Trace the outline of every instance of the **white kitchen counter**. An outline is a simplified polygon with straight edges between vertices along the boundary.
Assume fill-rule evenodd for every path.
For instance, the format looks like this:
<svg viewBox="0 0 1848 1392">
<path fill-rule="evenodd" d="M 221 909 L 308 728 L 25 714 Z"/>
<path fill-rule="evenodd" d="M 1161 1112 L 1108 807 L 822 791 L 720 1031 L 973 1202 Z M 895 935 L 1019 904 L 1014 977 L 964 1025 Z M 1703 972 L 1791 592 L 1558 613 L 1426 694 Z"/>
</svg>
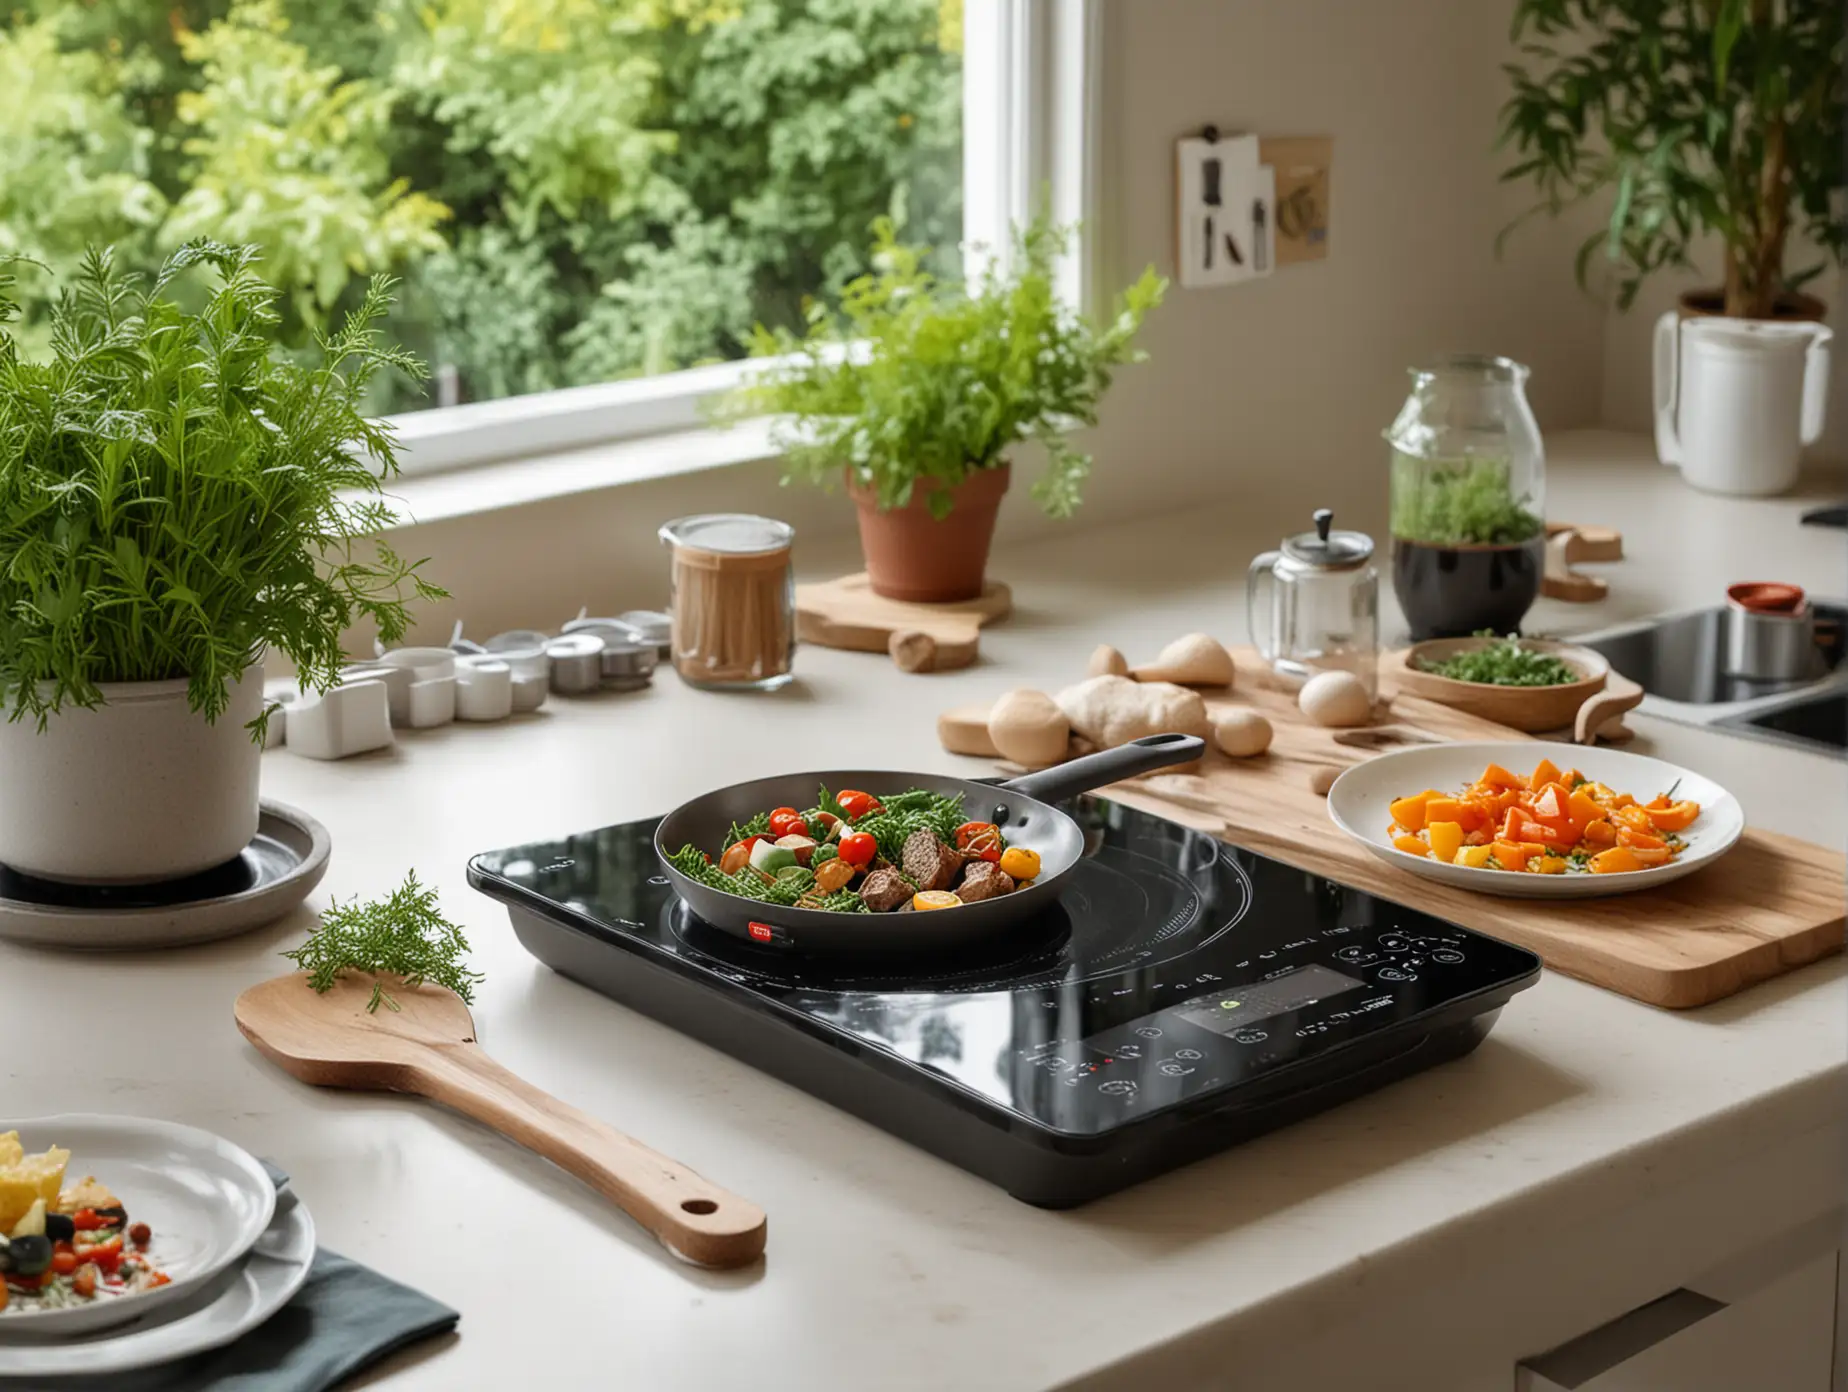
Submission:
<svg viewBox="0 0 1848 1392">
<path fill-rule="evenodd" d="M 1075 1212 L 1040 1212 L 856 1119 L 550 973 L 520 949 L 499 906 L 465 887 L 470 853 L 659 812 L 711 786 L 817 762 L 976 769 L 936 747 L 934 713 L 1018 685 L 1060 686 L 1101 640 L 1140 655 L 1195 627 L 1240 639 L 1244 564 L 1293 524 L 1218 508 L 1072 533 L 998 555 L 1019 612 L 984 638 L 984 663 L 963 673 L 906 677 L 880 657 L 805 648 L 796 685 L 772 697 L 691 692 L 665 670 L 649 692 L 566 702 L 508 725 L 410 733 L 389 753 L 331 765 L 267 754 L 263 789 L 321 818 L 334 837 L 331 871 L 313 903 L 386 891 L 414 866 L 468 926 L 485 981 L 475 1013 L 484 1045 L 504 1064 L 767 1209 L 769 1256 L 761 1268 L 719 1275 L 686 1268 L 567 1176 L 472 1125 L 416 1101 L 311 1091 L 264 1061 L 236 1033 L 230 1006 L 240 988 L 284 968 L 310 912 L 226 945 L 128 958 L 72 957 L 0 946 L 11 1046 L 0 1059 L 7 1114 L 97 1109 L 165 1116 L 220 1131 L 289 1168 L 327 1243 L 461 1309 L 460 1337 L 399 1358 L 391 1388 L 1034 1388 L 1095 1374 L 1095 1385 L 1256 1387 L 1508 1387 L 1509 1352 L 1537 1352 L 1676 1286 L 1706 1267 L 1839 1204 L 1848 1142 L 1841 1104 L 1848 1036 L 1840 958 L 1809 967 L 1699 1012 L 1672 1015 L 1552 974 L 1514 1000 L 1473 1056 Z M 1622 436 L 1556 442 L 1551 515 L 1621 526 L 1630 548 L 1605 606 L 1542 606 L 1534 627 L 1581 631 L 1640 613 L 1715 600 L 1730 579 L 1792 579 L 1824 594 L 1844 592 L 1844 535 L 1796 526 L 1797 501 L 1729 502 L 1691 494 Z M 1638 746 L 1696 766 L 1737 791 L 1753 823 L 1840 846 L 1848 832 L 1846 766 L 1753 741 L 1642 719 Z M 139 1028 L 72 1031 L 71 999 L 116 988 L 138 1003 Z"/>
</svg>

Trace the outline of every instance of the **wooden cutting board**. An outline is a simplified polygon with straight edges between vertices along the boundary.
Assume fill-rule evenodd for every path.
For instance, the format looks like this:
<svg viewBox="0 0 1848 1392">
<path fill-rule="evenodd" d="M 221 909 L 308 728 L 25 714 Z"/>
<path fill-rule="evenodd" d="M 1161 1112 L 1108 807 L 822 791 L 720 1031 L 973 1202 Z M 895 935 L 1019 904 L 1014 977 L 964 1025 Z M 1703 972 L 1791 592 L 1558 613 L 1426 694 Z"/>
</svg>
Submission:
<svg viewBox="0 0 1848 1392">
<path fill-rule="evenodd" d="M 888 652 L 905 671 L 938 671 L 966 667 L 974 662 L 979 652 L 979 629 L 986 623 L 1005 617 L 1011 610 L 1011 593 L 1005 584 L 989 580 L 977 599 L 948 604 L 928 604 L 889 599 L 874 592 L 864 571 L 834 580 L 796 585 L 797 634 L 800 641 L 828 647 L 867 652 Z"/>
<path fill-rule="evenodd" d="M 1603 899 L 1562 901 L 1518 900 L 1481 895 L 1425 881 L 1383 863 L 1335 827 L 1309 780 L 1317 766 L 1346 766 L 1370 755 L 1335 741 L 1339 732 L 1313 726 L 1296 710 L 1293 691 L 1270 675 L 1254 651 L 1240 649 L 1238 691 L 1221 696 L 1205 692 L 1211 710 L 1248 704 L 1263 712 L 1276 730 L 1270 752 L 1256 759 L 1236 761 L 1213 754 L 1195 775 L 1154 775 L 1112 788 L 1111 797 L 1212 830 L 1225 840 L 1529 948 L 1551 969 L 1655 1005 L 1678 1009 L 1703 1005 L 1843 949 L 1845 859 L 1837 851 L 1751 828 L 1737 847 L 1710 867 L 1661 889 Z M 1388 690 L 1391 722 L 1450 740 L 1521 740 L 1529 736 L 1420 698 Z"/>
</svg>

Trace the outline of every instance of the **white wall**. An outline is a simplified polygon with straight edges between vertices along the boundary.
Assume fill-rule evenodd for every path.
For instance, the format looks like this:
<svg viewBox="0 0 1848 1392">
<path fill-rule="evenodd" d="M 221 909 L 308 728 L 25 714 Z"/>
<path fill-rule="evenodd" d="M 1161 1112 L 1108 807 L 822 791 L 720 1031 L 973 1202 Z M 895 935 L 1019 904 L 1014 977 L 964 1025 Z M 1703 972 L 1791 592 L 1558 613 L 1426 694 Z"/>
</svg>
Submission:
<svg viewBox="0 0 1848 1392">
<path fill-rule="evenodd" d="M 1313 505 L 1336 505 L 1347 524 L 1377 530 L 1385 518 L 1385 450 L 1379 438 L 1406 392 L 1405 368 L 1439 352 L 1484 351 L 1516 356 L 1535 369 L 1530 392 L 1545 427 L 1594 424 L 1600 405 L 1601 307 L 1571 282 L 1575 228 L 1535 222 L 1497 260 L 1494 236 L 1524 200 L 1499 184 L 1493 142 L 1507 48 L 1507 7 L 1496 0 L 1106 0 L 1107 207 L 1097 230 L 1120 284 L 1147 262 L 1173 273 L 1173 140 L 1205 124 L 1277 135 L 1330 134 L 1335 140 L 1330 257 L 1236 290 L 1174 291 L 1145 331 L 1151 362 L 1125 371 L 1090 441 L 1098 466 L 1081 522 L 1200 504 L 1248 517 L 1257 509 L 1276 533 L 1300 529 Z M 704 510 L 755 509 L 791 518 L 805 535 L 852 527 L 848 503 L 777 490 L 773 466 L 760 464 L 416 529 L 402 541 L 458 599 L 428 613 L 422 631 L 439 632 L 460 612 L 475 632 L 552 622 L 583 604 L 628 606 L 659 599 L 665 571 L 653 531 L 664 518 Z M 1005 534 L 1052 526 L 1033 512 L 1021 478 L 1002 518 Z M 1227 556 L 1229 575 L 1248 558 Z"/>
</svg>

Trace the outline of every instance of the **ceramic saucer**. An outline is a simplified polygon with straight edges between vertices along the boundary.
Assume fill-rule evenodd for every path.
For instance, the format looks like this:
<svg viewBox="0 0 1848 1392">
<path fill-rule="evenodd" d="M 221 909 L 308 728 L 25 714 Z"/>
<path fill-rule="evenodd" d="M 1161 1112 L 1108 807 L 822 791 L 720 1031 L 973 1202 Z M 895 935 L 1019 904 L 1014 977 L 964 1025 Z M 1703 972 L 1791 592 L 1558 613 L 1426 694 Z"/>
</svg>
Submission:
<svg viewBox="0 0 1848 1392">
<path fill-rule="evenodd" d="M 321 823 L 293 807 L 267 800 L 262 803 L 258 833 L 236 860 L 184 879 L 148 885 L 76 885 L 43 880 L 0 867 L 0 939 L 42 946 L 125 950 L 199 943 L 236 935 L 277 919 L 304 899 L 322 879 L 332 843 Z"/>
</svg>

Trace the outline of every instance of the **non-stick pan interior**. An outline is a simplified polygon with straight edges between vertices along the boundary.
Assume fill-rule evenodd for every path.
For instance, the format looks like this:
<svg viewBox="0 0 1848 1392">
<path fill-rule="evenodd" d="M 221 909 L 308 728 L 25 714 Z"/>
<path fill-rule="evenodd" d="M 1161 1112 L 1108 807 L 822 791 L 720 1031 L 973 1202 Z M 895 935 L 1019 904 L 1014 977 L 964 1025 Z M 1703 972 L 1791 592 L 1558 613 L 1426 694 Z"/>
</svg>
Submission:
<svg viewBox="0 0 1848 1392">
<path fill-rule="evenodd" d="M 669 854 L 690 843 L 716 857 L 731 826 L 779 806 L 813 807 L 823 786 L 837 794 L 844 789 L 858 789 L 880 797 L 919 788 L 948 796 L 963 794 L 967 820 L 1000 821 L 1007 843 L 1031 849 L 1041 855 L 1041 881 L 1068 870 L 1082 855 L 1084 838 L 1070 818 L 1038 802 L 1000 787 L 946 776 L 886 770 L 832 770 L 776 776 L 717 790 L 683 805 L 663 821 L 657 835 L 661 848 Z"/>
<path fill-rule="evenodd" d="M 1052 807 L 1004 788 L 939 775 L 864 769 L 815 771 L 762 779 L 715 791 L 680 807 L 663 821 L 655 837 L 663 857 L 690 843 L 716 856 L 731 826 L 783 804 L 803 809 L 815 805 L 821 785 L 835 793 L 854 788 L 880 796 L 921 788 L 947 795 L 963 794 L 970 820 L 1001 820 L 1008 843 L 1033 849 L 1041 855 L 1041 873 L 1031 885 L 1004 896 L 933 914 L 858 915 L 772 906 L 697 884 L 667 866 L 671 881 L 700 918 L 727 931 L 753 937 L 765 921 L 787 930 L 793 943 L 816 950 L 862 952 L 938 950 L 989 937 L 1054 905 L 1062 880 L 1083 855 L 1084 838 L 1075 821 Z"/>
</svg>

